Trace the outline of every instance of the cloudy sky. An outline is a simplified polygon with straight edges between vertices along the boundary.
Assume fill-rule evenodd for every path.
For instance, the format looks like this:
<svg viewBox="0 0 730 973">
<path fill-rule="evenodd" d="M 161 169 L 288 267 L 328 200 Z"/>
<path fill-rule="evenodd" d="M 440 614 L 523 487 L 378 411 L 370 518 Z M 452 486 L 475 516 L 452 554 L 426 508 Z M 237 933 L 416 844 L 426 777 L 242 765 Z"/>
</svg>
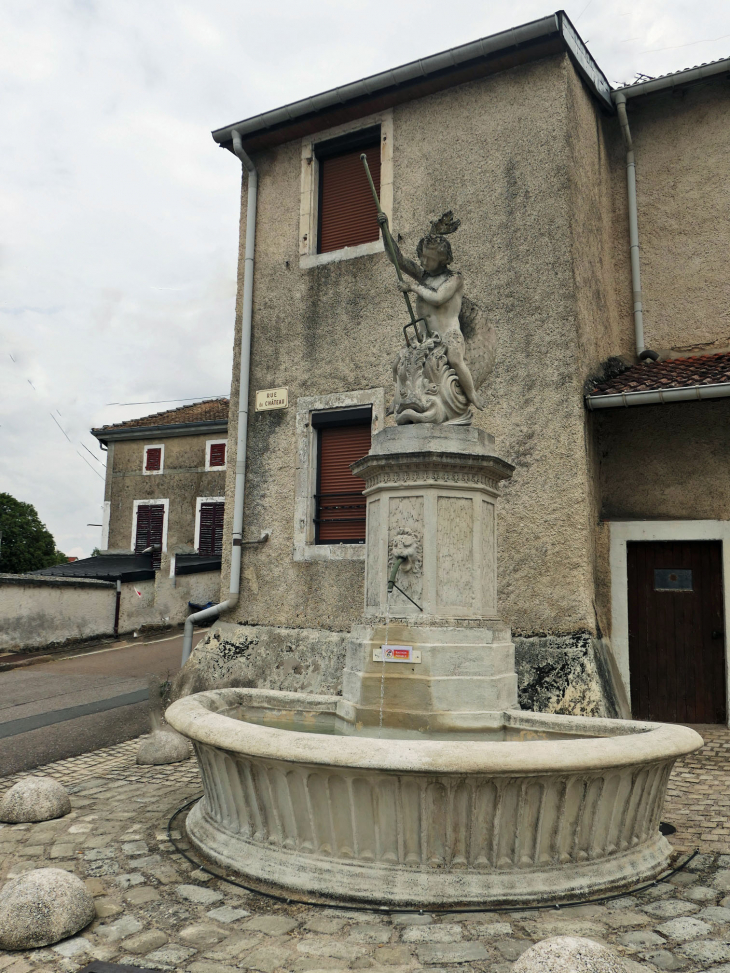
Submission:
<svg viewBox="0 0 730 973">
<path fill-rule="evenodd" d="M 83 556 L 99 543 L 101 514 L 105 457 L 88 428 L 181 405 L 162 401 L 224 395 L 229 390 L 240 174 L 238 161 L 211 141 L 210 130 L 305 96 L 551 13 L 555 9 L 541 0 L 482 3 L 471 0 L 320 0 L 259 3 L 217 0 L 3 0 L 0 11 L 0 489 L 33 504 L 65 553 Z M 656 75 L 730 55 L 730 5 L 711 0 L 701 4 L 666 0 L 568 0 L 566 10 L 612 84 L 631 81 L 637 72 Z"/>
</svg>

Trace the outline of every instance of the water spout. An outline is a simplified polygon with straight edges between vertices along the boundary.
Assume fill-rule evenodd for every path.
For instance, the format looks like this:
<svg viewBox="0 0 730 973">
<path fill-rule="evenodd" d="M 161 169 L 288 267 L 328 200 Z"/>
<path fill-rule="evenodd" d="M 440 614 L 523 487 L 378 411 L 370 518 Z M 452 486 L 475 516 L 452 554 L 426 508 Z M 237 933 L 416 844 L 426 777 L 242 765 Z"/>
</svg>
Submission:
<svg viewBox="0 0 730 973">
<path fill-rule="evenodd" d="M 390 572 L 387 589 L 389 594 L 392 593 L 397 575 L 402 563 L 407 560 L 407 557 L 401 556 L 396 556 L 393 561 L 393 565 Z"/>
</svg>

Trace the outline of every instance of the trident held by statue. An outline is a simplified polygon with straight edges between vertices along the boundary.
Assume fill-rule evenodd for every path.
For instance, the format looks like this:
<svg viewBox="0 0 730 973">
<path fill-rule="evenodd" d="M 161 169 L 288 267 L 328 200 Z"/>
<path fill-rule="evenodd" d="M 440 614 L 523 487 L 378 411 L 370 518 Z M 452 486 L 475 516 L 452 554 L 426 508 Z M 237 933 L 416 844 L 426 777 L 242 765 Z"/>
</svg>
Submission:
<svg viewBox="0 0 730 973">
<path fill-rule="evenodd" d="M 403 277 L 396 254 L 395 246 L 389 228 L 386 214 L 382 210 L 365 154 L 364 153 L 359 157 L 363 163 L 372 194 L 374 199 L 378 214 L 378 221 L 382 229 L 385 244 L 388 248 L 399 281 L 403 282 Z M 427 333 L 425 318 L 416 318 L 408 293 L 402 292 L 411 320 L 403 329 L 406 344 L 408 344 L 407 328 L 413 327 L 417 341 L 420 343 L 422 340 L 417 326 L 419 322 L 423 322 L 425 331 L 424 340 Z"/>
</svg>

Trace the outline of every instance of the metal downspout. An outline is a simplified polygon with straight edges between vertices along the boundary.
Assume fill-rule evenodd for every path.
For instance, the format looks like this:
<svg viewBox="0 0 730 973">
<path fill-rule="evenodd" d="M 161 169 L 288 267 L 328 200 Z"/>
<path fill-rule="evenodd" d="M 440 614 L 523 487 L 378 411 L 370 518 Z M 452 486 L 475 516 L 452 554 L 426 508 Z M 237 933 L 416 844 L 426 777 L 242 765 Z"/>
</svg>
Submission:
<svg viewBox="0 0 730 973">
<path fill-rule="evenodd" d="M 626 150 L 626 163 L 631 266 L 636 353 L 639 358 L 645 350 L 644 337 L 642 291 L 641 286 L 640 257 L 636 184 L 636 170 L 633 144 L 626 109 L 626 96 L 621 92 L 612 92 L 612 97 L 616 106 Z"/>
<path fill-rule="evenodd" d="M 182 666 L 186 663 L 191 653 L 193 633 L 195 623 L 218 617 L 223 612 L 235 607 L 239 601 L 247 447 L 247 435 L 253 294 L 255 239 L 257 204 L 258 174 L 253 162 L 243 149 L 239 133 L 235 129 L 232 133 L 233 150 L 248 173 L 248 185 L 241 341 L 240 348 L 240 370 L 235 485 L 229 598 L 221 603 L 190 615 L 185 619 L 182 654 Z"/>
</svg>

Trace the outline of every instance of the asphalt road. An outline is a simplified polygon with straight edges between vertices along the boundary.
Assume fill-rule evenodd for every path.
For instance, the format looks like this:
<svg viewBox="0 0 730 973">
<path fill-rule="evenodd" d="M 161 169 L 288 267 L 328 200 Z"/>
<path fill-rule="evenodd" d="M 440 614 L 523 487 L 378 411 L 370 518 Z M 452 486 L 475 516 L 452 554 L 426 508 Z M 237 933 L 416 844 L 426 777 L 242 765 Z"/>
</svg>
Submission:
<svg viewBox="0 0 730 973">
<path fill-rule="evenodd" d="M 52 761 L 74 756 L 127 740 L 149 731 L 147 679 L 153 672 L 163 681 L 179 671 L 182 646 L 182 633 L 169 637 L 142 642 L 137 641 L 70 657 L 62 657 L 0 674 L 0 776 L 31 769 Z M 205 630 L 194 633 L 194 645 L 206 634 Z"/>
</svg>

